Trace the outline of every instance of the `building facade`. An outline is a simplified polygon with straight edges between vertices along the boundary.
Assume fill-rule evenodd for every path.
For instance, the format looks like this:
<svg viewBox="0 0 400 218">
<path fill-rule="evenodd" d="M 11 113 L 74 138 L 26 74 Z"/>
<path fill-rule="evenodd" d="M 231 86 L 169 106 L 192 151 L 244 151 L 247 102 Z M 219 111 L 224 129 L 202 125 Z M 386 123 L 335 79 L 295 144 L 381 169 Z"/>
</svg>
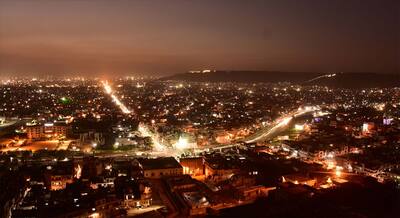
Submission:
<svg viewBox="0 0 400 218">
<path fill-rule="evenodd" d="M 51 123 L 47 123 L 42 125 L 41 124 L 31 125 L 27 125 L 26 128 L 27 138 L 30 139 L 45 139 L 59 137 L 67 137 L 69 132 L 71 128 L 69 125 L 55 124 Z"/>
</svg>

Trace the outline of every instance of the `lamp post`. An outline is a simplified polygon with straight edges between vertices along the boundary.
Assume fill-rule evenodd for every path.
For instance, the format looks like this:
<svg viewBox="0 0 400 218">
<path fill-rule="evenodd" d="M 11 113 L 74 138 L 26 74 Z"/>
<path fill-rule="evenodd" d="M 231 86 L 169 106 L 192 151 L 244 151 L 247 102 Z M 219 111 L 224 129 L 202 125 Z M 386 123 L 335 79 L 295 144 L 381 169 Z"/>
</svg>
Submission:
<svg viewBox="0 0 400 218">
<path fill-rule="evenodd" d="M 95 154 L 95 150 L 97 146 L 97 143 L 93 142 L 95 143 L 92 143 L 92 146 L 93 150 L 92 148 L 93 153 L 93 157 Z"/>
</svg>

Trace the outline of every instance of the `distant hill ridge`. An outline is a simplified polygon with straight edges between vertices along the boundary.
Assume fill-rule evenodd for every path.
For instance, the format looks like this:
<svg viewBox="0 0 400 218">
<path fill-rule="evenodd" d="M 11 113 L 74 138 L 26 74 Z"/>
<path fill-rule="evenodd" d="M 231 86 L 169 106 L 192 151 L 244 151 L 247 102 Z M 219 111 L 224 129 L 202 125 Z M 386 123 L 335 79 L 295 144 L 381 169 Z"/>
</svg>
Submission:
<svg viewBox="0 0 400 218">
<path fill-rule="evenodd" d="M 262 82 L 269 83 L 288 82 L 301 85 L 316 85 L 341 88 L 375 88 L 400 87 L 400 74 L 367 73 L 356 72 L 326 73 L 304 72 L 290 72 L 268 71 L 212 71 L 208 72 L 198 72 L 194 73 L 190 72 L 177 74 L 161 78 L 161 80 L 186 81 L 193 82 L 229 82 L 252 83 Z"/>
</svg>

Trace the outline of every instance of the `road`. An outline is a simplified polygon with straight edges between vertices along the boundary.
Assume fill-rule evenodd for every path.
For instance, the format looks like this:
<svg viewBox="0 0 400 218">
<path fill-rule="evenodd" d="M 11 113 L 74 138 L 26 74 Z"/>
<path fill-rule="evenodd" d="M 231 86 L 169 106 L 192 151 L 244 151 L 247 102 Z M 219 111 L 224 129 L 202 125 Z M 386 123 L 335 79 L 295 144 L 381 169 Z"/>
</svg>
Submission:
<svg viewBox="0 0 400 218">
<path fill-rule="evenodd" d="M 130 114 L 132 113 L 119 99 L 114 93 L 114 91 L 110 85 L 109 85 L 107 81 L 102 81 L 102 85 L 106 93 L 111 97 L 113 101 L 121 110 L 124 114 Z"/>
<path fill-rule="evenodd" d="M 308 107 L 300 108 L 297 110 L 287 114 L 282 117 L 278 119 L 270 126 L 266 128 L 261 129 L 260 131 L 250 136 L 243 140 L 244 142 L 249 143 L 253 143 L 259 141 L 263 141 L 271 139 L 281 132 L 285 131 L 289 127 L 293 120 L 293 118 L 302 116 L 316 111 L 320 108 L 316 106 L 311 106 L 313 107 Z"/>
</svg>

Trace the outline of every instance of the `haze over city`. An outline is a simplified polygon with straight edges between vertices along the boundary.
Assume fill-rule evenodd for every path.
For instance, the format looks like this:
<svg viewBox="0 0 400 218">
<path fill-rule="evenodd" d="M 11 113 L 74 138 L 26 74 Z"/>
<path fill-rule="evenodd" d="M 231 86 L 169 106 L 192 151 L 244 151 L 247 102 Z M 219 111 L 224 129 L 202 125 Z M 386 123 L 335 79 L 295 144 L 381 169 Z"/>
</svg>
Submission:
<svg viewBox="0 0 400 218">
<path fill-rule="evenodd" d="M 20 0 L 14 1 L 0 0 L 0 74 L 5 75 L 112 75 L 149 74 L 157 76 L 184 72 L 196 69 L 296 71 L 311 72 L 364 72 L 399 73 L 399 2 L 395 0 L 347 0 L 329 1 L 305 0 L 300 3 L 294 0 L 244 1 L 175 1 L 129 1 L 125 0 L 113 1 L 100 0 L 96 1 L 44 0 L 32 1 Z"/>
</svg>

